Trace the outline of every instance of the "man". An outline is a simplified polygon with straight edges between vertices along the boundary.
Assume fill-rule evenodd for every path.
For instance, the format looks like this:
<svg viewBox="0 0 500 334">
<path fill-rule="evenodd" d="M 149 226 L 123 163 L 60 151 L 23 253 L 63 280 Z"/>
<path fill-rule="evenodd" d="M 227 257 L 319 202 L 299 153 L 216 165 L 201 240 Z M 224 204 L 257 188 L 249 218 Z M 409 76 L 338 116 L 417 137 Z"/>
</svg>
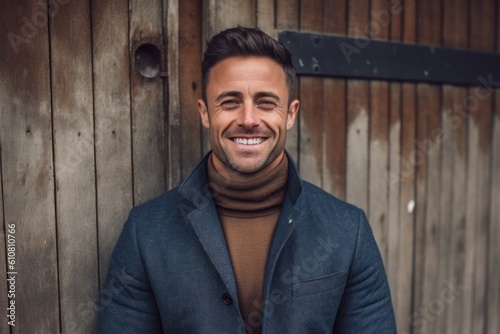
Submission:
<svg viewBox="0 0 500 334">
<path fill-rule="evenodd" d="M 202 66 L 202 97 L 197 104 L 203 125 L 208 129 L 212 150 L 179 187 L 132 210 L 114 251 L 101 303 L 98 331 L 105 333 L 395 333 L 395 323 L 388 285 L 381 258 L 368 223 L 362 211 L 333 197 L 316 187 L 300 179 L 295 165 L 284 149 L 286 133 L 293 125 L 299 108 L 299 101 L 293 98 L 295 73 L 289 52 L 279 43 L 259 30 L 239 27 L 222 31 L 208 42 Z"/>
</svg>

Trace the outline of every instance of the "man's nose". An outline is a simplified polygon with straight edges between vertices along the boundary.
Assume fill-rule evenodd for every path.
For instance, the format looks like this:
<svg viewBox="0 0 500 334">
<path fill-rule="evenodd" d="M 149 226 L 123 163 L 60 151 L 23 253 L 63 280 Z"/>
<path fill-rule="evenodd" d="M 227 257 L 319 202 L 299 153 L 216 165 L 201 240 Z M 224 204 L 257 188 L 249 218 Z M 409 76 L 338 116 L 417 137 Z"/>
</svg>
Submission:
<svg viewBox="0 0 500 334">
<path fill-rule="evenodd" d="M 241 114 L 239 118 L 239 125 L 243 126 L 247 128 L 251 128 L 259 125 L 259 119 L 255 109 L 253 105 L 251 104 L 245 104 L 242 109 Z"/>
</svg>

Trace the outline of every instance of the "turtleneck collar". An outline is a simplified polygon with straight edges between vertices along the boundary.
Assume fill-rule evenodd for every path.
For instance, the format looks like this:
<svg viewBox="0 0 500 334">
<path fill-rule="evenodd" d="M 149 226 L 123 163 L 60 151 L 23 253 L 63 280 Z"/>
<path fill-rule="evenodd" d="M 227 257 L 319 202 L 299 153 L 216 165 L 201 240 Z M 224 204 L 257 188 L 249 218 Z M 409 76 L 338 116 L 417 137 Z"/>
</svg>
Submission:
<svg viewBox="0 0 500 334">
<path fill-rule="evenodd" d="M 213 162 L 213 151 L 207 162 L 208 177 L 210 182 L 210 188 L 219 214 L 232 217 L 247 218 L 260 217 L 274 214 L 280 211 L 287 188 L 288 172 L 288 159 L 286 154 L 283 154 L 280 163 L 275 167 L 269 166 L 260 171 L 250 174 L 233 174 L 221 169 L 216 168 Z"/>
</svg>

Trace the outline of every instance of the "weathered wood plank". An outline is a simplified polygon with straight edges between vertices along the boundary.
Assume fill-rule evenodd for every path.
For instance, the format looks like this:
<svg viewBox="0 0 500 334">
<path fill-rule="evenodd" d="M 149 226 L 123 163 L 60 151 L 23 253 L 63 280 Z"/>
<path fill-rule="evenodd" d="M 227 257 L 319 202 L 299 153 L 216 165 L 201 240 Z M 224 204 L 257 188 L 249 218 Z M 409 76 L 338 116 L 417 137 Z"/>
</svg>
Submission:
<svg viewBox="0 0 500 334">
<path fill-rule="evenodd" d="M 492 94 L 484 95 L 478 94 L 476 90 L 470 89 L 470 94 L 480 101 L 476 104 L 470 103 L 471 121 L 469 127 L 469 133 L 474 134 L 477 130 L 477 146 L 469 146 L 469 149 L 478 151 L 478 158 L 475 162 L 469 161 L 469 166 L 475 166 L 477 175 L 475 186 L 476 197 L 472 200 L 476 201 L 475 228 L 475 238 L 474 242 L 475 250 L 474 266 L 473 301 L 472 309 L 473 313 L 471 333 L 481 333 L 486 329 L 487 303 L 486 289 L 487 285 L 487 267 L 488 263 L 487 250 L 489 239 L 489 226 L 491 183 L 491 170 L 492 124 L 493 98 Z M 471 35 L 470 43 L 471 49 L 481 51 L 495 51 L 495 18 L 496 0 L 486 0 L 471 7 L 471 27 L 470 31 Z"/>
<path fill-rule="evenodd" d="M 491 196 L 490 207 L 491 211 L 490 216 L 489 249 L 488 284 L 488 296 L 487 333 L 496 333 L 500 332 L 500 320 L 498 316 L 500 313 L 500 265 L 500 249 L 496 241 L 500 240 L 500 206 L 497 204 L 500 203 L 500 89 L 490 90 L 495 95 L 494 110 L 492 145 Z M 500 52 L 500 6 L 497 5 L 496 22 L 497 39 L 496 42 L 497 52 Z"/>
<path fill-rule="evenodd" d="M 166 20 L 166 24 L 163 25 L 163 45 L 168 44 L 167 58 L 168 88 L 163 89 L 165 95 L 168 96 L 168 110 L 167 123 L 164 127 L 165 131 L 166 145 L 165 154 L 166 166 L 166 186 L 168 190 L 181 183 L 182 173 L 182 145 L 181 141 L 182 137 L 180 101 L 180 82 L 179 63 L 180 59 L 179 48 L 179 0 L 162 0 L 163 4 L 163 10 L 162 15 Z M 161 105 L 159 96 L 156 95 L 158 106 Z M 162 21 L 155 23 L 157 30 Z M 159 108 L 155 113 L 159 116 Z M 156 137 L 161 134 L 157 131 Z M 155 35 L 153 31 L 150 34 Z M 156 130 L 159 131 L 159 126 Z"/>
<path fill-rule="evenodd" d="M 406 331 L 410 332 L 410 325 L 413 324 L 411 314 L 413 299 L 413 275 L 415 239 L 415 192 L 416 154 L 415 150 L 416 124 L 416 88 L 414 84 L 409 84 L 405 83 L 402 87 L 402 95 L 401 156 L 401 171 L 400 175 L 401 189 L 400 216 L 401 214 L 399 257 L 397 290 L 395 291 L 398 307 L 396 315 L 397 326 L 400 331 Z"/>
<path fill-rule="evenodd" d="M 373 80 L 369 82 L 370 110 L 369 139 L 369 180 L 368 197 L 369 201 L 368 205 L 369 219 L 371 225 L 384 262 L 387 266 L 388 247 L 387 234 L 388 198 L 388 186 L 384 176 L 388 168 L 389 144 L 389 130 L 388 126 L 389 120 L 389 83 L 387 82 Z M 384 24 L 381 13 L 385 13 L 389 15 L 387 0 L 371 0 L 371 6 L 368 32 L 371 39 L 381 39 L 388 40 L 389 34 L 388 23 Z"/>
<path fill-rule="evenodd" d="M 2 54 L 0 66 L 0 137 L 2 161 L 4 225 L 15 224 L 16 248 L 16 266 L 8 271 L 18 272 L 15 276 L 15 333 L 56 333 L 60 331 L 59 322 L 59 301 L 57 267 L 57 250 L 54 187 L 54 172 L 52 148 L 53 142 L 51 120 L 49 43 L 48 36 L 48 14 L 37 2 L 27 1 L 8 2 L 2 0 L 0 7 Z M 6 308 L 2 317 L 2 322 L 6 321 Z"/>
<path fill-rule="evenodd" d="M 178 72 L 182 74 L 179 77 L 179 88 L 178 92 L 180 109 L 181 138 L 180 142 L 181 146 L 181 177 L 183 180 L 202 157 L 201 134 L 201 124 L 196 105 L 197 99 L 201 98 L 201 32 L 202 12 L 200 2 L 195 0 L 179 1 L 179 22 L 183 22 L 179 26 L 179 40 L 183 42 L 178 44 L 178 49 L 171 45 L 169 49 L 173 49 L 180 54 Z M 169 93 L 169 100 L 176 97 Z"/>
<path fill-rule="evenodd" d="M 7 277 L 7 267 L 6 244 L 8 244 L 7 236 L 8 232 L 8 227 L 5 223 L 4 219 L 3 196 L 3 190 L 2 163 L 1 144 L 0 146 L 0 228 L 0 277 Z M 0 309 L 5 310 L 8 312 L 6 308 L 10 307 L 8 297 L 8 285 L 6 279 L 2 279 L 0 282 Z M 9 333 L 9 328 L 8 321 L 10 321 L 10 318 L 6 318 L 0 322 L 0 332 L 5 333 Z M 0 62 L 0 67 L 4 65 Z M 3 130 L 1 126 L 0 124 L 0 130 Z M 11 235 L 15 237 L 15 233 Z M 7 312 L 5 316 L 9 315 Z"/>
<path fill-rule="evenodd" d="M 370 104 L 369 163 L 369 219 L 376 240 L 383 258 L 385 264 L 387 264 L 388 249 L 387 240 L 388 191 L 388 185 L 384 176 L 388 168 L 389 147 L 388 143 L 389 101 L 389 86 L 387 82 L 373 81 L 370 84 Z"/>
<path fill-rule="evenodd" d="M 487 329 L 488 333 L 496 333 L 500 332 L 500 320 L 498 316 L 500 312 L 500 248 L 497 243 L 500 238 L 500 206 L 498 205 L 500 202 L 500 91 L 498 88 L 496 92 L 494 122 L 492 146 L 492 167 L 491 196 L 490 207 L 491 211 L 490 216 L 489 244 L 488 289 L 488 303 L 487 320 L 488 318 Z"/>
<path fill-rule="evenodd" d="M 430 102 L 427 109 L 428 113 L 428 137 L 418 144 L 422 146 L 428 156 L 427 187 L 427 193 L 425 219 L 425 234 L 424 259 L 425 263 L 424 268 L 423 295 L 423 306 L 430 310 L 433 316 L 428 323 L 427 331 L 431 332 L 438 332 L 440 318 L 443 316 L 442 309 L 433 305 L 434 301 L 440 296 L 440 292 L 446 287 L 440 276 L 440 268 L 445 265 L 440 262 L 440 237 L 442 226 L 440 221 L 441 175 L 441 148 L 442 138 L 441 109 L 441 87 L 437 86 L 431 86 L 428 94 L 422 97 Z"/>
<path fill-rule="evenodd" d="M 163 43 L 162 32 L 163 28 L 162 17 L 162 0 L 153 1 L 145 0 L 131 0 L 129 4 L 130 8 L 130 46 L 132 67 L 131 74 L 132 141 L 133 178 L 134 190 L 134 206 L 163 193 L 165 189 L 165 179 L 164 140 L 164 119 L 163 80 L 158 76 L 154 78 L 148 78 L 141 75 L 135 68 L 134 54 L 136 49 L 141 45 L 148 43 L 157 46 L 160 50 Z M 170 176 L 174 185 L 180 181 L 179 153 L 171 153 L 171 159 L 175 159 L 176 163 L 170 167 Z M 178 140 L 179 128 L 179 118 L 171 117 L 169 127 L 170 131 L 174 131 Z M 175 114 L 179 111 L 172 108 L 168 111 Z"/>
<path fill-rule="evenodd" d="M 341 199 L 345 200 L 346 196 L 346 116 L 347 112 L 346 107 L 346 79 L 324 78 L 323 89 L 324 89 L 323 100 L 324 117 L 323 146 L 323 165 L 322 169 L 323 189 Z M 347 31 L 346 1 L 340 0 L 333 0 L 324 3 L 324 33 L 331 34 L 345 35 Z"/>
<path fill-rule="evenodd" d="M 277 39 L 277 32 L 275 29 L 275 0 L 256 0 L 256 26 L 271 36 Z"/>
<path fill-rule="evenodd" d="M 87 307 L 98 303 L 99 286 L 96 219 L 96 195 L 95 184 L 93 103 L 92 80 L 92 61 L 90 15 L 89 3 L 79 1 L 71 6 L 61 6 L 57 15 L 52 18 L 50 30 L 51 45 L 53 124 L 56 186 L 57 230 L 59 268 L 59 283 L 61 314 L 61 331 L 65 333 L 89 333 L 95 331 L 96 317 L 95 312 L 83 312 Z M 68 166 L 66 159 L 71 152 L 77 152 L 79 162 Z M 74 31 L 79 31 L 79 38 L 74 38 Z"/>
<path fill-rule="evenodd" d="M 450 114 L 450 121 L 453 131 L 453 135 L 451 135 L 449 140 L 453 142 L 453 178 L 452 195 L 453 199 L 451 203 L 452 209 L 452 214 L 449 218 L 452 224 L 450 237 L 451 250 L 449 282 L 458 286 L 463 286 L 465 281 L 466 257 L 467 248 L 466 239 L 466 228 L 465 223 L 467 190 L 466 186 L 467 172 L 467 164 L 466 160 L 467 152 L 467 112 L 463 102 L 466 99 L 467 89 L 463 88 L 454 88 L 452 97 L 448 99 L 445 94 L 445 99 L 443 102 L 443 108 L 446 114 Z M 464 332 L 464 319 L 466 315 L 464 310 L 466 303 L 470 303 L 470 300 L 466 299 L 464 293 L 461 293 L 449 307 L 447 326 L 447 332 L 451 334 Z M 448 110 L 448 103 L 453 103 L 452 109 Z"/>
<path fill-rule="evenodd" d="M 346 166 L 347 170 L 346 193 L 346 197 L 347 201 L 356 205 L 364 210 L 369 216 L 368 207 L 368 186 L 369 132 L 369 86 L 367 81 L 359 80 L 347 80 L 347 161 Z M 369 2 L 363 1 L 350 1 L 348 4 L 348 36 L 355 37 L 367 38 L 367 34 L 365 31 L 369 18 Z M 362 48 L 358 47 L 361 52 Z"/>
<path fill-rule="evenodd" d="M 392 293 L 396 295 L 397 305 L 396 318 L 398 330 L 411 332 L 412 318 L 414 264 L 415 230 L 415 182 L 416 162 L 415 151 L 416 129 L 416 85 L 405 82 L 402 86 L 401 140 L 401 171 L 400 175 L 401 183 L 400 216 L 400 237 L 397 290 Z M 403 4 L 402 37 L 404 43 L 416 43 L 417 26 L 416 19 L 417 15 L 416 4 L 413 0 L 405 0 Z"/>
<path fill-rule="evenodd" d="M 443 92 L 442 120 L 444 133 L 441 168 L 442 179 L 441 190 L 441 221 L 442 227 L 440 239 L 441 249 L 440 261 L 442 264 L 439 282 L 447 282 L 457 285 L 463 284 L 464 280 L 465 255 L 463 246 L 465 241 L 465 195 L 466 191 L 465 184 L 466 167 L 465 160 L 466 136 L 466 127 L 467 123 L 465 110 L 462 106 L 466 95 L 466 89 L 444 85 Z M 458 48 L 467 48 L 467 31 L 468 27 L 467 12 L 467 0 L 445 0 L 443 4 L 443 46 Z M 459 295 L 451 302 L 446 305 L 438 331 L 442 333 L 458 333 L 462 332 L 463 316 L 463 306 L 465 302 L 463 295 Z M 461 112 L 457 109 L 457 105 L 461 108 Z"/>
<path fill-rule="evenodd" d="M 402 87 L 401 83 L 392 82 L 389 87 L 389 163 L 385 180 L 388 185 L 388 219 L 387 223 L 388 253 L 386 270 L 388 277 L 394 309 L 396 314 L 400 313 L 398 306 L 398 278 L 400 249 L 407 246 L 401 244 L 401 211 L 400 206 L 402 177 L 401 179 L 402 168 L 401 164 L 402 150 L 402 135 L 401 131 L 402 121 Z M 399 2 L 397 8 L 390 7 L 389 26 L 390 41 L 402 42 L 402 8 Z"/>
<path fill-rule="evenodd" d="M 439 238 L 439 190 L 440 170 L 439 166 L 440 158 L 440 142 L 439 135 L 435 133 L 440 131 L 440 86 L 426 84 L 418 84 L 418 103 L 417 144 L 416 151 L 418 155 L 417 169 L 416 232 L 416 246 L 414 310 L 428 310 L 433 299 L 439 295 L 439 291 L 442 287 L 442 283 L 438 282 Z M 439 45 L 441 33 L 439 29 L 440 25 L 440 3 L 427 0 L 419 3 L 418 9 L 419 43 L 426 44 Z M 421 329 L 426 332 L 434 332 L 438 315 L 433 313 L 433 316 L 421 322 Z"/>
<path fill-rule="evenodd" d="M 308 181 L 318 186 L 322 187 L 322 169 L 323 137 L 323 98 L 323 82 L 321 78 L 307 77 L 301 77 L 300 90 L 301 111 L 298 116 L 300 117 L 300 136 L 299 169 L 303 178 Z M 300 24 L 301 30 L 309 31 L 322 32 L 323 26 L 323 13 L 322 1 L 316 0 L 305 3 L 301 1 L 300 14 Z"/>
<path fill-rule="evenodd" d="M 393 304 L 396 311 L 399 312 L 397 295 L 399 264 L 400 248 L 407 246 L 400 244 L 401 222 L 400 202 L 401 198 L 401 120 L 402 92 L 402 87 L 400 83 L 391 83 L 389 87 L 389 152 L 389 164 L 384 179 L 388 187 L 388 205 L 387 228 L 387 262 L 386 269 L 392 296 Z"/>
<path fill-rule="evenodd" d="M 298 30 L 299 26 L 299 0 L 293 0 L 289 1 L 285 0 L 276 0 L 276 24 L 277 30 Z M 287 139 L 285 147 L 295 161 L 298 163 L 299 153 L 299 139 L 300 117 L 302 110 L 299 110 L 299 117 L 296 117 L 295 123 L 292 129 L 287 132 Z M 300 79 L 297 79 L 295 90 L 297 97 L 299 91 Z"/>
<path fill-rule="evenodd" d="M 127 215 L 133 204 L 133 198 L 131 142 L 129 51 L 128 19 L 129 8 L 127 0 L 109 2 L 95 1 L 91 2 L 93 53 L 95 146 L 98 226 L 99 258 L 99 271 L 101 284 L 106 276 L 110 256 Z"/>
</svg>

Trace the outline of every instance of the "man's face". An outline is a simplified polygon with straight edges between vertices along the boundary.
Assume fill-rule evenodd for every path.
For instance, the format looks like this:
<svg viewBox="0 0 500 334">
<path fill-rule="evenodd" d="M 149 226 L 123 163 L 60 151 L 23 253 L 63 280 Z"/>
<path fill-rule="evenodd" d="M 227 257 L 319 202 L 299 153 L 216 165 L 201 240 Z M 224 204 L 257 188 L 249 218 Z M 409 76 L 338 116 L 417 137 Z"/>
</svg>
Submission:
<svg viewBox="0 0 500 334">
<path fill-rule="evenodd" d="M 281 65 L 268 58 L 262 57 L 230 57 L 218 63 L 211 69 L 206 91 L 207 105 L 202 99 L 198 100 L 198 107 L 203 125 L 209 129 L 209 137 L 211 146 L 216 157 L 226 166 L 240 173 L 251 173 L 259 171 L 273 162 L 281 155 L 285 147 L 286 131 L 292 127 L 299 107 L 299 102 L 295 99 L 288 107 L 288 90 L 286 85 L 285 74 Z"/>
</svg>

